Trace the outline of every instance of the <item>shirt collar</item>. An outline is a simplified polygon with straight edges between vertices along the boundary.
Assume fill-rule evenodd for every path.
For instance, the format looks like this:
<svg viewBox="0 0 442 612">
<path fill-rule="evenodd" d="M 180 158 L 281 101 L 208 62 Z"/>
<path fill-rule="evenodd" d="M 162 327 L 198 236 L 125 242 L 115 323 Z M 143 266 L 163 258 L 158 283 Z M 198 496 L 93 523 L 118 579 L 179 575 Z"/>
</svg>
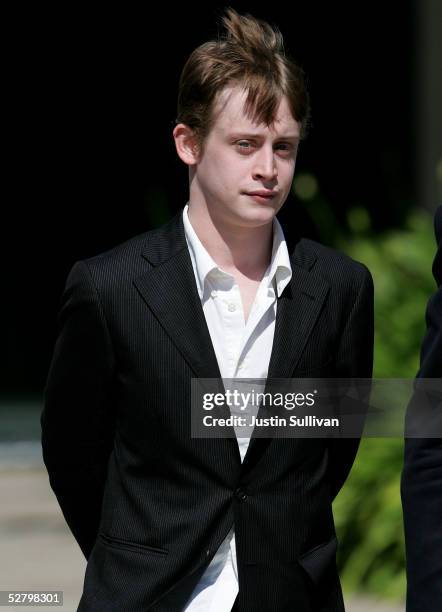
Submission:
<svg viewBox="0 0 442 612">
<path fill-rule="evenodd" d="M 290 281 L 292 274 L 290 259 L 283 231 L 278 219 L 274 216 L 273 223 L 273 241 L 271 261 L 265 275 L 270 289 L 275 282 L 277 297 L 281 295 L 285 287 Z M 203 299 L 205 283 L 207 277 L 214 269 L 225 275 L 207 251 L 201 242 L 191 224 L 188 215 L 188 203 L 183 210 L 183 222 L 186 240 L 188 247 L 197 283 L 197 288 L 200 298 Z"/>
<path fill-rule="evenodd" d="M 269 286 L 273 283 L 273 279 L 275 279 L 277 297 L 280 297 L 285 287 L 290 281 L 292 274 L 290 259 L 283 231 L 280 222 L 275 216 L 273 222 L 273 243 L 271 261 L 269 275 Z"/>
<path fill-rule="evenodd" d="M 200 299 L 203 299 L 205 280 L 209 273 L 213 270 L 219 270 L 218 266 L 202 244 L 188 218 L 188 204 L 185 205 L 183 212 L 183 222 L 186 240 L 188 247 L 197 283 L 197 287 Z"/>
</svg>

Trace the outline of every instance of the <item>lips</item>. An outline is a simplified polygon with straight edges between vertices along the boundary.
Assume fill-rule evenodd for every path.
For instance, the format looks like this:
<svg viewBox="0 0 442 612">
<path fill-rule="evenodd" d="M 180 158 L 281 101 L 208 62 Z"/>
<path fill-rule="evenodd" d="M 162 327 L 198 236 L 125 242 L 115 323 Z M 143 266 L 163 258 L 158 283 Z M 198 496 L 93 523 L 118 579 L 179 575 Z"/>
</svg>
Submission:
<svg viewBox="0 0 442 612">
<path fill-rule="evenodd" d="M 259 190 L 260 191 L 246 192 L 246 195 L 255 196 L 259 196 L 261 197 L 270 199 L 276 196 L 277 194 L 276 192 Z"/>
</svg>

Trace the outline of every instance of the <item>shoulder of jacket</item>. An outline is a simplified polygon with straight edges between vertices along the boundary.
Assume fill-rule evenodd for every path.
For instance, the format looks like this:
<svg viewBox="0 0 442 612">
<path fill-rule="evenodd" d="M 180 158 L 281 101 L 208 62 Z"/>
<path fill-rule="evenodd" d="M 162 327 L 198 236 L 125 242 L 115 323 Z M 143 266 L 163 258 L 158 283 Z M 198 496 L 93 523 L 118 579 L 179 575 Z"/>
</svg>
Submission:
<svg viewBox="0 0 442 612">
<path fill-rule="evenodd" d="M 110 288 L 125 285 L 132 282 L 133 279 L 145 272 L 149 264 L 142 256 L 144 250 L 149 241 L 153 239 L 161 228 L 157 228 L 134 236 L 115 246 L 105 251 L 79 261 L 80 264 L 85 266 L 97 288 Z"/>
<path fill-rule="evenodd" d="M 366 265 L 354 259 L 341 251 L 310 239 L 303 238 L 301 241 L 301 248 L 308 252 L 316 257 L 316 264 L 322 269 L 329 269 L 338 272 L 347 272 L 358 276 L 363 275 L 370 274 Z"/>
</svg>

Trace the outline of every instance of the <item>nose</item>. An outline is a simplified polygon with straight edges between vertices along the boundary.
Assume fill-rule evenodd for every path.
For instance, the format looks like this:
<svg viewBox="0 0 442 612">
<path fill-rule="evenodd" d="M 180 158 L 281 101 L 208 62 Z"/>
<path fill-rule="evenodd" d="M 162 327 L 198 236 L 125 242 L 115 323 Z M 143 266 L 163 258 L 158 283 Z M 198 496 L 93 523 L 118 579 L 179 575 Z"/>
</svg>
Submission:
<svg viewBox="0 0 442 612">
<path fill-rule="evenodd" d="M 253 179 L 259 179 L 268 181 L 276 179 L 278 173 L 273 149 L 268 150 L 263 147 L 258 157 L 255 158 L 255 166 L 253 170 Z"/>
</svg>

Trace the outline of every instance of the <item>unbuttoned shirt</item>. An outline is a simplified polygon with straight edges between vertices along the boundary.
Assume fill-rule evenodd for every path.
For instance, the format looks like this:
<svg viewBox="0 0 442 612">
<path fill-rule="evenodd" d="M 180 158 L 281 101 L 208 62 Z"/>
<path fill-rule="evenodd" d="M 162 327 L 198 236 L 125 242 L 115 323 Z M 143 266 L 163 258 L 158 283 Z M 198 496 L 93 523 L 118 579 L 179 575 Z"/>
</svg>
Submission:
<svg viewBox="0 0 442 612">
<path fill-rule="evenodd" d="M 222 270 L 211 257 L 201 242 L 191 224 L 188 215 L 188 203 L 182 212 L 186 240 L 190 255 L 198 291 L 220 372 L 222 378 L 245 378 L 266 379 L 273 342 L 278 298 L 291 278 L 292 273 L 289 255 L 281 226 L 277 218 L 273 218 L 273 237 L 271 261 L 260 283 L 247 320 L 245 320 L 239 287 L 232 275 Z M 194 589 L 184 608 L 185 612 L 230 612 L 238 592 L 238 581 L 234 527 L 233 526 Z M 251 438 L 237 438 L 242 463 Z"/>
</svg>

